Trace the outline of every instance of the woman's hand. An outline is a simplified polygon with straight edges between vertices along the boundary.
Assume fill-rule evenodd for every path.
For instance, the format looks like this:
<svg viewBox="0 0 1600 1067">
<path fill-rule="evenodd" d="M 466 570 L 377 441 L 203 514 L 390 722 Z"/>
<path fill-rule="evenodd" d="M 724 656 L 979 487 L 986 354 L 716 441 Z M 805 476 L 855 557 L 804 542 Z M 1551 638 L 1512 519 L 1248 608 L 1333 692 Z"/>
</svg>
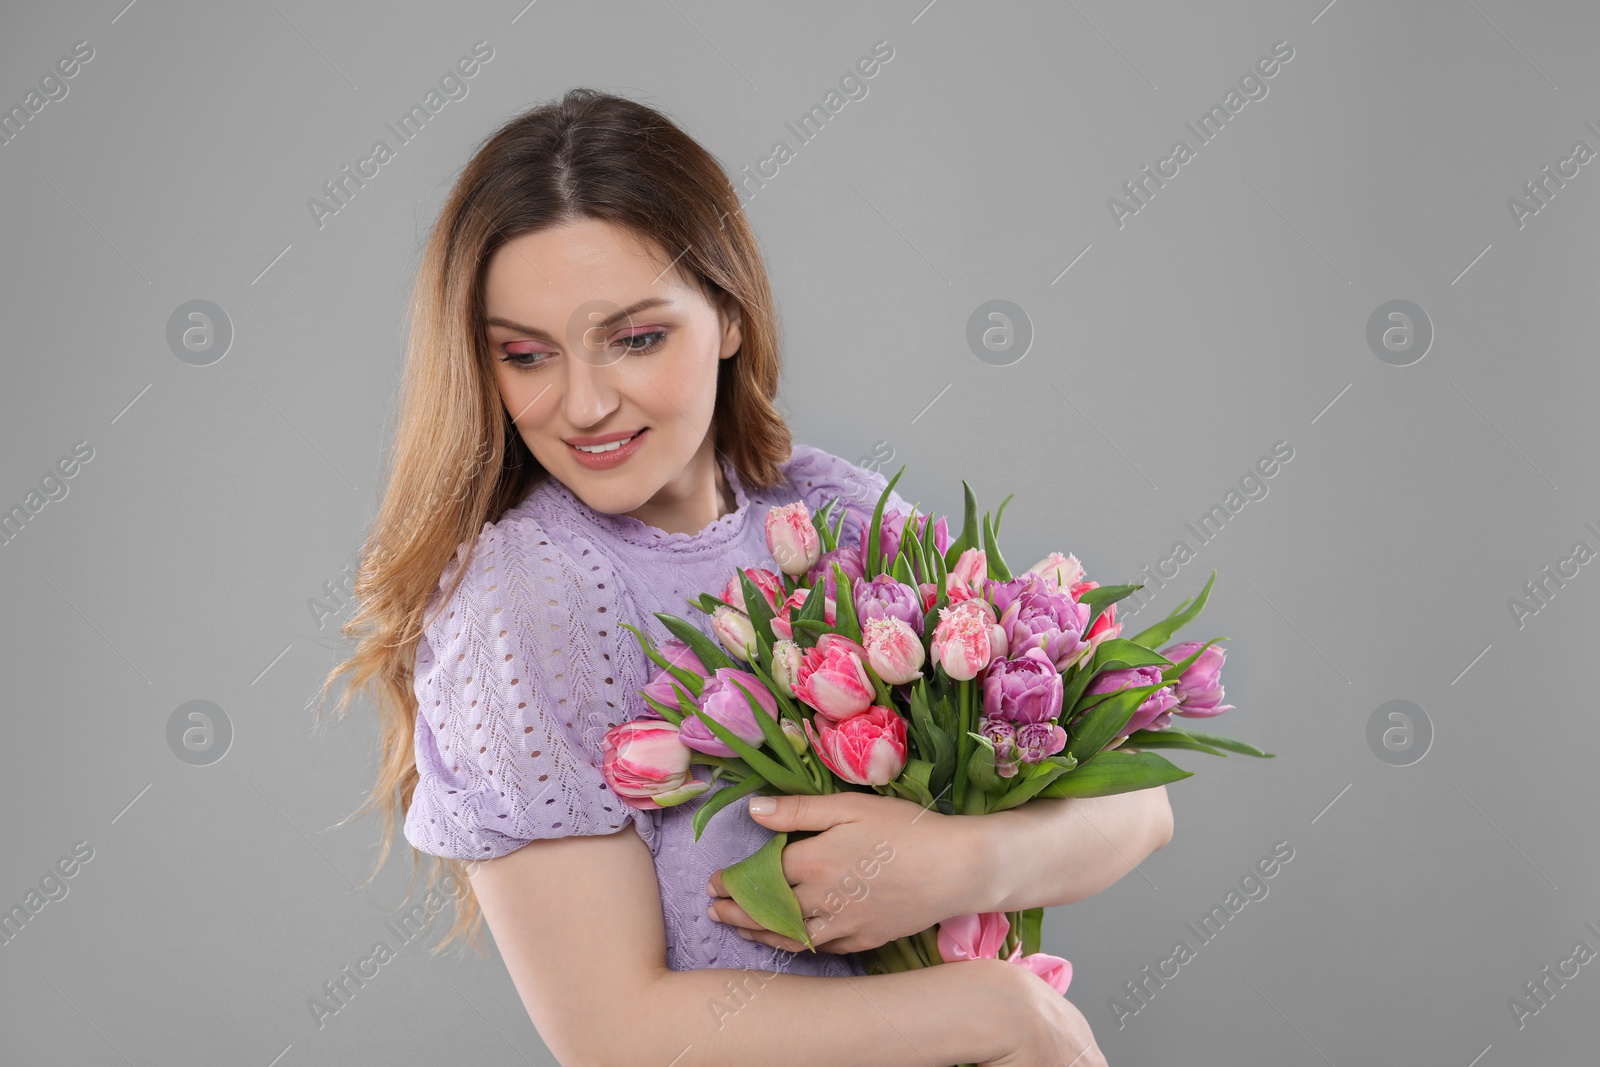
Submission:
<svg viewBox="0 0 1600 1067">
<path fill-rule="evenodd" d="M 917 933 L 949 917 L 978 910 L 978 880 L 986 853 L 975 853 L 972 831 L 982 820 L 945 814 L 907 800 L 873 793 L 855 792 L 771 797 L 776 809 L 770 814 L 751 813 L 754 820 L 774 831 L 820 831 L 812 836 L 787 842 L 782 853 L 783 872 L 794 890 L 817 950 L 844 954 L 875 948 L 901 936 Z M 726 893 L 719 870 L 709 880 L 710 918 L 735 926 L 743 936 L 791 952 L 806 950 L 802 943 L 762 927 Z"/>
</svg>

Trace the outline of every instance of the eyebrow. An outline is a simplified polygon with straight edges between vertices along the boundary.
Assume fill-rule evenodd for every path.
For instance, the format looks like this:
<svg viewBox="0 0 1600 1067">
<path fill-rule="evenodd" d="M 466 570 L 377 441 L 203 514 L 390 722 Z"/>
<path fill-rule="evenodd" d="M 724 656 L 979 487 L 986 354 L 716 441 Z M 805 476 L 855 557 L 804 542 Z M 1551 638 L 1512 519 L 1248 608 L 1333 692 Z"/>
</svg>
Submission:
<svg viewBox="0 0 1600 1067">
<path fill-rule="evenodd" d="M 642 311 L 659 306 L 674 306 L 675 302 L 667 298 L 657 296 L 644 298 L 614 313 L 594 326 L 598 328 L 607 328 Z M 520 324 L 504 318 L 493 317 L 486 319 L 486 325 L 502 327 L 529 335 L 559 346 L 560 342 L 544 330 Z"/>
</svg>

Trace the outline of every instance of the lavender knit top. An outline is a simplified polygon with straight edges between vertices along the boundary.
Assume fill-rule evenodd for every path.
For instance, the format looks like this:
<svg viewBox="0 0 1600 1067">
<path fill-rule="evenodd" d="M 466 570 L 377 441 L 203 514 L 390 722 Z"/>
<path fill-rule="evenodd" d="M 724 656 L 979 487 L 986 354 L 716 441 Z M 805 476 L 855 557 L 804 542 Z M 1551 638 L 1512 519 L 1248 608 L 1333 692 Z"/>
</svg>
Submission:
<svg viewBox="0 0 1600 1067">
<path fill-rule="evenodd" d="M 693 535 L 665 532 L 631 516 L 596 512 L 551 476 L 479 533 L 466 575 L 445 608 L 434 615 L 467 545 L 462 542 L 427 607 L 425 635 L 417 647 L 414 688 L 418 701 L 414 749 L 419 778 L 404 824 L 405 838 L 423 853 L 459 859 L 500 857 L 533 840 L 634 829 L 651 849 L 659 887 L 669 969 L 744 968 L 828 976 L 865 974 L 857 954 L 788 952 L 739 937 L 734 928 L 707 918 L 707 883 L 712 872 L 750 855 L 773 835 L 736 803 L 716 815 L 696 842 L 690 820 L 713 791 L 673 808 L 645 812 L 627 805 L 610 788 L 601 772 L 603 735 L 610 727 L 651 711 L 638 692 L 655 668 L 623 621 L 662 643 L 672 636 L 651 613 L 664 610 L 710 632 L 709 617 L 686 602 L 702 592 L 719 593 L 737 567 L 775 566 L 765 546 L 765 519 L 771 507 L 804 500 L 814 511 L 835 495 L 847 506 L 841 543 L 855 542 L 887 479 L 813 446 L 796 444 L 783 467 L 786 481 L 770 490 L 747 490 L 732 465 L 718 458 L 738 507 Z M 892 492 L 887 506 L 910 511 L 904 499 Z M 709 778 L 709 766 L 698 765 L 694 777 Z"/>
</svg>

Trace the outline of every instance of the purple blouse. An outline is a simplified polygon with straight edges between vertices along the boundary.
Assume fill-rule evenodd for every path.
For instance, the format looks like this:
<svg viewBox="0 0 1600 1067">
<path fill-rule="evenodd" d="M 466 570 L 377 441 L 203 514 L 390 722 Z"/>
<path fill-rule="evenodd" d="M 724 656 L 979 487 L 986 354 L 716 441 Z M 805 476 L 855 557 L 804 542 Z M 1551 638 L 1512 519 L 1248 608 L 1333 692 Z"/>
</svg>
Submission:
<svg viewBox="0 0 1600 1067">
<path fill-rule="evenodd" d="M 638 693 L 655 668 L 624 621 L 661 643 L 672 636 L 651 612 L 669 612 L 710 632 L 708 616 L 686 602 L 702 592 L 718 593 L 737 568 L 774 565 L 764 543 L 768 509 L 803 499 L 814 511 L 833 495 L 848 506 L 841 541 L 857 539 L 887 479 L 820 449 L 796 443 L 783 467 L 787 484 L 748 492 L 731 464 L 718 458 L 738 507 L 693 535 L 665 532 L 634 517 L 595 511 L 551 476 L 479 533 L 469 570 L 442 613 L 433 615 L 466 546 L 463 541 L 427 607 L 429 623 L 417 648 L 415 756 L 419 778 L 403 827 L 406 839 L 421 852 L 458 859 L 499 857 L 537 839 L 613 833 L 631 824 L 651 850 L 659 885 L 669 969 L 744 968 L 828 976 L 865 974 L 857 954 L 788 952 L 739 937 L 734 928 L 707 918 L 707 882 L 713 872 L 751 854 L 772 836 L 737 803 L 714 816 L 697 842 L 690 821 L 708 794 L 669 809 L 643 811 L 629 806 L 612 791 L 601 772 L 603 735 L 612 726 L 650 710 Z M 909 512 L 906 501 L 893 491 L 887 506 Z M 709 768 L 700 764 L 695 777 L 709 778 Z"/>
</svg>

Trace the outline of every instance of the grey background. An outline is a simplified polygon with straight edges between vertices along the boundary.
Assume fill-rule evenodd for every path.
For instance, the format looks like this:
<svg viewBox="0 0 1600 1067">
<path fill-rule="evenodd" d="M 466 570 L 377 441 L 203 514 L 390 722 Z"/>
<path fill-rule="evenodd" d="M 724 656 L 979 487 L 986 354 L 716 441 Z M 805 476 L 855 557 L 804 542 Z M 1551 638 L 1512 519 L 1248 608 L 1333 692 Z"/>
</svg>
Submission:
<svg viewBox="0 0 1600 1067">
<path fill-rule="evenodd" d="M 402 310 L 427 226 L 472 146 L 513 113 L 582 83 L 660 106 L 737 174 L 786 140 L 796 156 L 746 202 L 768 260 L 786 334 L 784 401 L 798 439 L 893 470 L 924 508 L 953 512 L 965 476 L 989 508 L 1014 491 L 1002 538 L 1013 566 L 1072 550 L 1102 582 L 1136 581 L 1279 440 L 1295 454 L 1139 618 L 1142 628 L 1220 571 L 1211 606 L 1185 637 L 1229 636 L 1228 714 L 1210 725 L 1279 754 L 1271 761 L 1175 754 L 1196 775 L 1172 787 L 1176 838 L 1110 891 L 1047 916 L 1045 948 L 1075 962 L 1072 990 L 1113 1064 L 1574 1064 L 1592 1058 L 1600 965 L 1588 965 L 1519 1030 L 1506 1001 L 1600 927 L 1592 806 L 1600 562 L 1587 565 L 1520 627 L 1507 602 L 1600 526 L 1595 419 L 1596 249 L 1600 163 L 1587 165 L 1519 228 L 1506 202 L 1600 124 L 1595 8 L 1577 3 L 1006 3 L 711 3 L 205 4 L 8 4 L 0 40 L 0 102 L 9 109 L 81 39 L 95 55 L 0 154 L 5 385 L 0 406 L 0 503 L 9 510 L 80 440 L 94 456 L 0 554 L 5 666 L 0 903 L 9 910 L 79 840 L 95 854 L 0 956 L 6 1062 L 101 1064 L 551 1062 L 498 961 L 426 955 L 440 931 L 403 946 L 384 928 L 408 889 L 404 851 L 363 891 L 378 842 L 375 817 L 339 828 L 374 773 L 368 713 L 316 736 L 307 704 L 343 649 L 307 606 L 354 556 L 375 508 L 406 330 Z M 1253 101 L 1119 229 L 1106 201 L 1157 159 L 1278 40 L 1295 52 Z M 306 205 L 480 40 L 495 57 L 320 230 Z M 1294 860 L 1121 1029 L 1108 1002 L 1178 940 L 1281 840 Z M 1425 359 L 1397 368 L 1367 347 L 1368 316 L 1395 298 L 1424 308 L 1436 335 Z M 167 346 L 168 317 L 196 298 L 223 308 L 235 334 L 225 358 L 193 367 Z M 1368 747 L 1368 718 L 1391 699 L 1423 708 L 1435 735 L 1421 762 L 1392 766 Z M 168 720 L 188 700 L 214 701 L 234 731 L 225 759 L 194 767 L 168 748 Z M 1029 318 L 1032 348 L 1003 367 L 967 348 L 968 318 L 987 300 L 1011 300 Z M 809 144 L 787 130 L 881 39 L 895 54 Z M 320 1030 L 305 1002 L 382 938 L 397 956 Z"/>
</svg>

